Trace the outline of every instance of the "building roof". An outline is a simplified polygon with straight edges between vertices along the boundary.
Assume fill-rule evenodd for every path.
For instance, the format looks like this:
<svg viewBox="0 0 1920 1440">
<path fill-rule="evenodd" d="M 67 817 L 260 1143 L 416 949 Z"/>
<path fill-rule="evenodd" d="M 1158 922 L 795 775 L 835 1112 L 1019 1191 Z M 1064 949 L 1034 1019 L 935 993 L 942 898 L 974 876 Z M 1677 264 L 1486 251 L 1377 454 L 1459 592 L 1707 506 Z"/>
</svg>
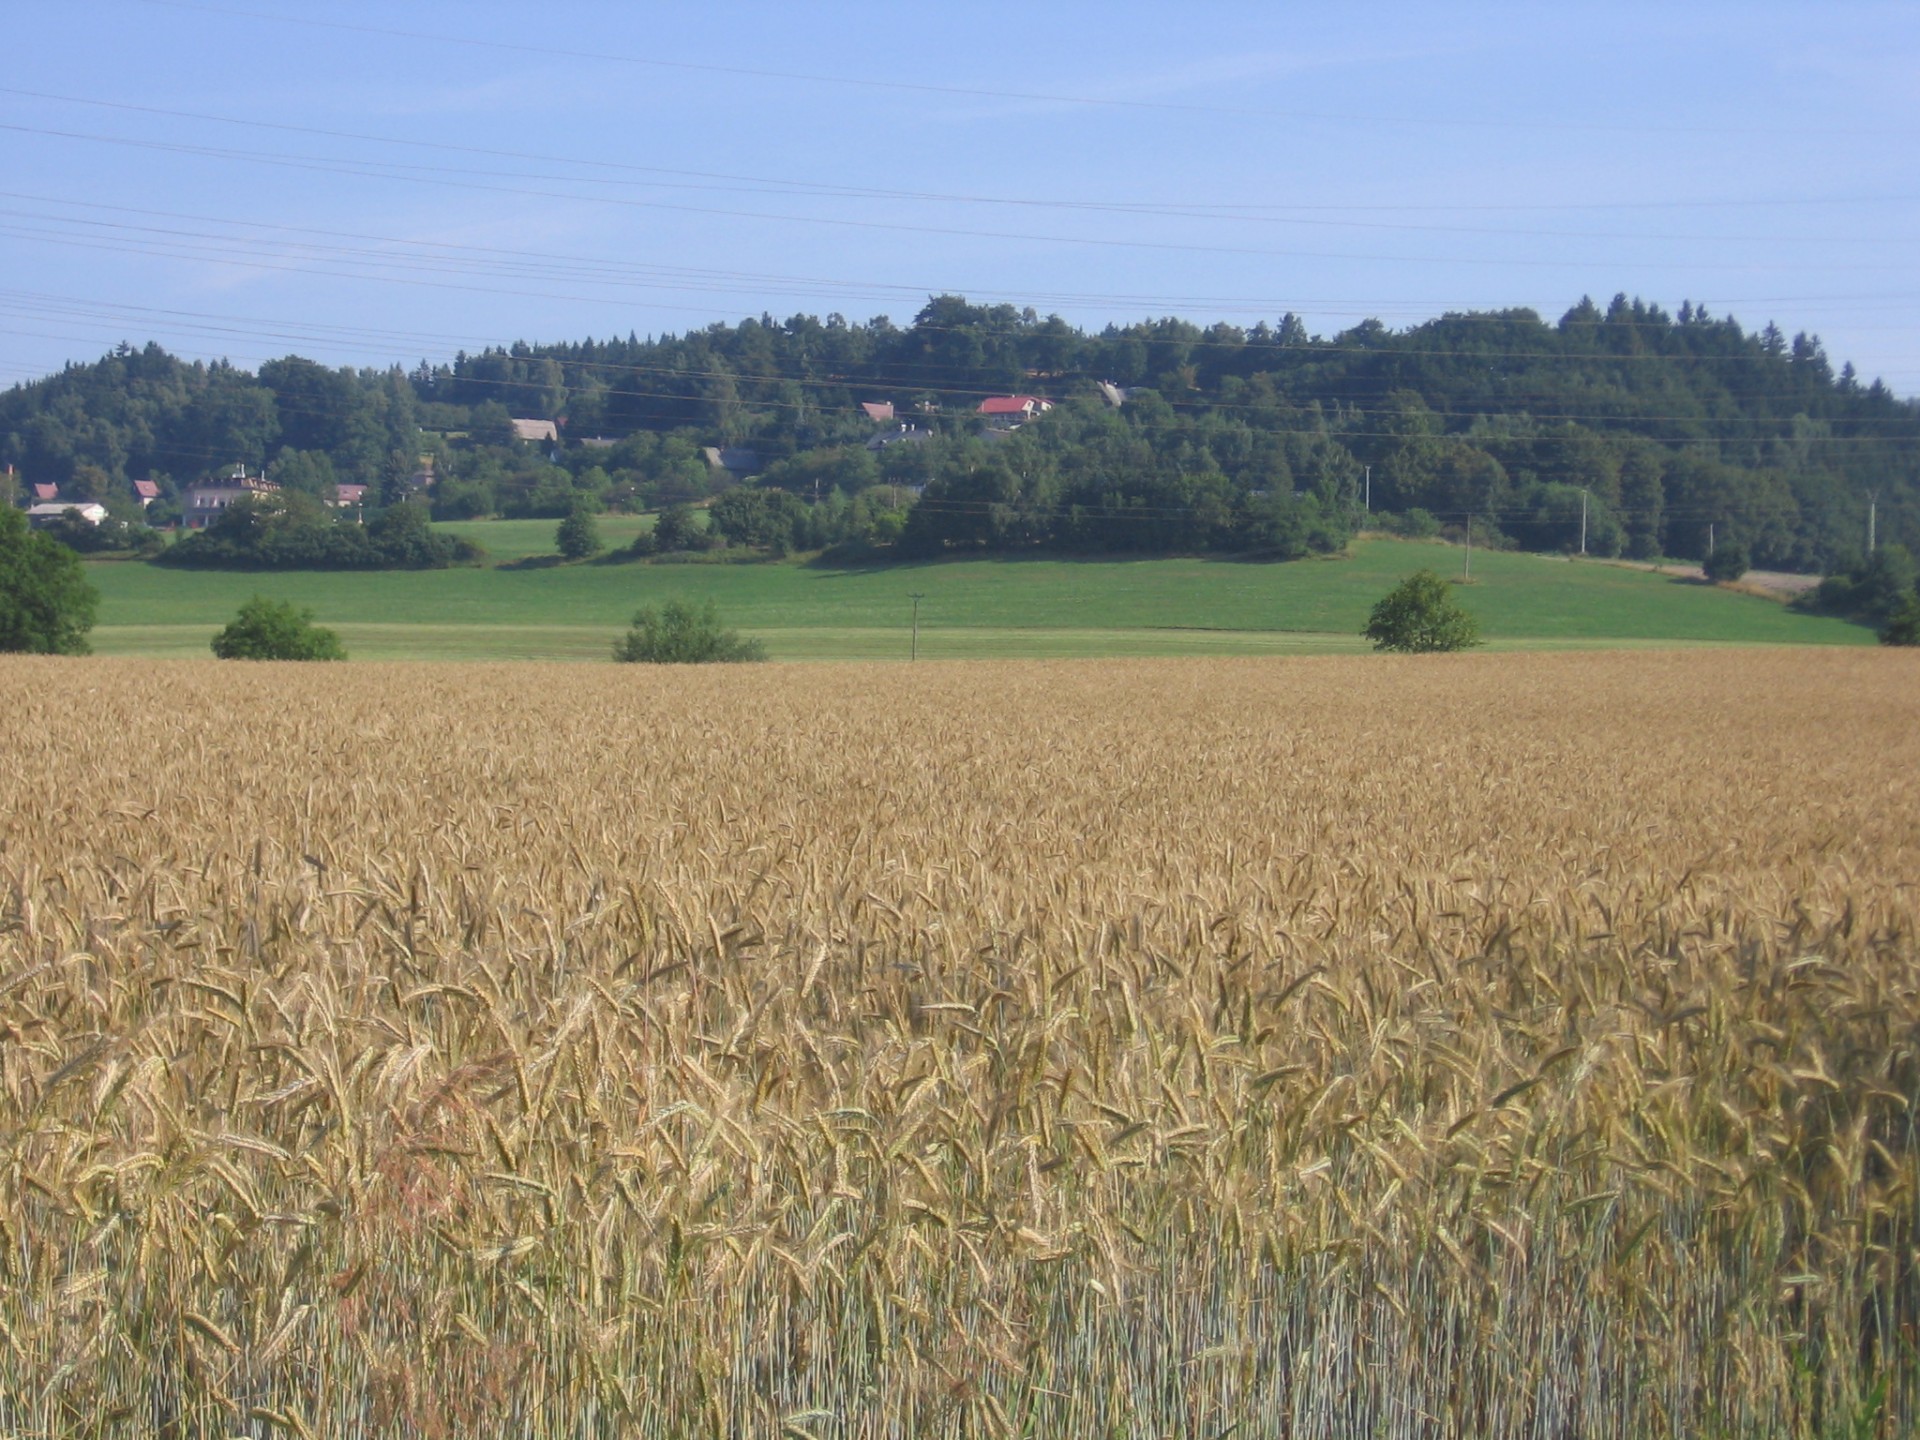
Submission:
<svg viewBox="0 0 1920 1440">
<path fill-rule="evenodd" d="M 52 501 L 58 497 L 58 486 L 52 483 L 42 482 L 37 482 L 32 485 L 32 492 L 39 501 Z"/>
<path fill-rule="evenodd" d="M 335 488 L 336 505 L 343 507 L 357 504 L 361 502 L 368 487 L 360 483 L 337 484 Z"/>
<path fill-rule="evenodd" d="M 275 493 L 281 488 L 276 482 L 257 477 L 225 478 L 197 482 L 187 487 L 189 492 Z"/>
<path fill-rule="evenodd" d="M 136 497 L 144 501 L 158 499 L 161 493 L 159 485 L 151 480 L 134 480 L 132 484 Z"/>
<path fill-rule="evenodd" d="M 108 513 L 103 505 L 93 502 L 58 502 L 34 504 L 27 512 L 30 519 L 50 519 L 59 517 L 69 511 L 76 511 L 85 519 L 96 524 L 105 519 Z"/>
<path fill-rule="evenodd" d="M 1008 396 L 992 396 L 985 399 L 978 405 L 978 413 L 984 415 L 1023 415 L 1050 408 L 1050 403 L 1030 395 L 1012 395 Z"/>
<path fill-rule="evenodd" d="M 895 408 L 892 402 L 861 402 L 860 407 L 870 420 L 881 423 L 895 419 Z"/>
<path fill-rule="evenodd" d="M 724 469 L 736 475 L 751 475 L 760 469 L 760 459 L 757 452 L 749 448 L 736 446 L 722 447 L 702 447 L 702 453 L 708 464 L 715 468 Z"/>
<path fill-rule="evenodd" d="M 896 444 L 907 443 L 922 443 L 932 438 L 930 431 L 918 427 L 908 422 L 899 422 L 897 428 L 879 432 L 866 442 L 866 449 L 877 452 Z"/>
<path fill-rule="evenodd" d="M 511 422 L 515 438 L 522 441 L 558 441 L 558 431 L 556 422 L 550 420 L 514 418 Z"/>
<path fill-rule="evenodd" d="M 218 479 L 189 485 L 183 495 L 183 502 L 188 509 L 206 510 L 225 507 L 212 503 L 224 496 L 229 501 L 239 497 L 277 494 L 281 488 L 277 483 L 256 477 Z"/>
</svg>

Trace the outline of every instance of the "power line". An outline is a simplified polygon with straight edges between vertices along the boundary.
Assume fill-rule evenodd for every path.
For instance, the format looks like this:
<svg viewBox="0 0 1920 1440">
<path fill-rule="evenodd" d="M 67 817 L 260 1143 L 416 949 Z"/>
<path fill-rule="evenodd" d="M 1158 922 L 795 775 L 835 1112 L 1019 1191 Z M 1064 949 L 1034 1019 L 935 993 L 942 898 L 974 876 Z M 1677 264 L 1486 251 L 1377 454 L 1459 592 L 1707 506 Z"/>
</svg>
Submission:
<svg viewBox="0 0 1920 1440">
<path fill-rule="evenodd" d="M 1309 227 L 1553 238 L 1727 242 L 1727 235 L 1545 230 L 1324 218 L 1330 213 L 1425 211 L 1431 213 L 1575 211 L 1622 208 L 1598 205 L 1368 207 L 1223 205 L 1211 202 L 1156 202 L 1132 200 L 1077 200 L 904 189 L 659 166 L 431 141 L 106 100 L 0 86 L 0 94 L 144 115 L 494 159 L 504 159 L 666 178 L 649 180 L 593 181 L 584 177 L 512 175 L 492 167 L 482 171 L 404 165 L 400 168 L 586 183 L 610 183 L 824 198 L 986 206 Z M 1916 243 L 1909 237 L 1768 235 L 1766 243 L 1902 245 Z M 1729 205 L 1779 207 L 1782 202 L 1692 202 L 1690 209 Z M 1888 203 L 1884 200 L 1836 201 L 1840 204 Z M 1665 202 L 1670 207 L 1688 206 L 1690 202 Z M 71 132 L 47 131 L 72 138 Z"/>
<path fill-rule="evenodd" d="M 1429 129 L 1445 127 L 1487 130 L 1562 131 L 1573 133 L 1672 135 L 1677 134 L 1751 136 L 1772 133 L 1799 138 L 1823 132 L 1799 127 L 1772 132 L 1747 127 L 1645 126 L 1554 121 L 1498 121 L 1432 114 L 1400 117 L 1368 111 L 1344 113 L 1227 106 L 1190 102 L 1135 100 L 1099 96 L 832 75 L 769 68 L 672 60 L 597 50 L 591 51 L 322 19 L 309 15 L 287 15 L 208 3 L 204 0 L 135 0 L 150 6 L 359 34 L 502 52 L 619 64 L 686 73 L 721 75 L 757 80 L 779 80 L 870 91 L 924 94 L 952 98 L 1007 100 L 1098 108 Z"/>
<path fill-rule="evenodd" d="M 723 218 L 970 239 L 985 239 L 1113 249 L 1285 259 L 1315 259 L 1564 270 L 1590 268 L 1596 261 L 1552 258 L 1389 254 L 1191 243 L 964 228 L 837 216 L 806 215 L 509 186 L 455 178 L 448 168 L 365 162 L 333 157 L 278 154 L 5 123 L 0 123 L 0 131 L 258 164 L 313 173 L 347 175 L 522 197 Z M 1767 270 L 1791 273 L 1800 267 L 1759 262 L 1695 262 L 1688 269 L 1748 273 Z M 1852 263 L 1824 267 L 1851 272 L 1874 271 L 1904 273 L 1909 265 Z M 1671 270 L 1672 262 L 1609 261 L 1612 269 Z M 396 175 L 394 169 L 417 173 Z"/>
<path fill-rule="evenodd" d="M 289 256 L 280 262 L 258 259 L 221 236 L 102 221 L 78 220 L 69 223 L 99 229 L 157 236 L 157 241 L 110 241 L 15 227 L 7 233 L 120 253 L 181 255 L 262 270 L 299 273 L 333 278 L 605 304 L 604 297 L 536 291 L 505 291 L 497 286 L 470 285 L 421 277 L 445 269 L 427 256 L 403 257 L 350 247 L 315 247 L 333 252 L 316 257 L 330 263 L 374 263 L 395 265 L 415 273 L 396 275 L 323 269 L 319 264 Z M 1734 360 L 1759 360 L 1753 355 L 1673 354 L 1651 349 L 1627 353 L 1553 349 L 1520 350 L 1411 348 L 1397 345 L 1341 345 L 1317 339 L 1297 348 L 1295 353 L 1322 355 L 1369 353 L 1390 356 L 1594 364 L 1722 364 Z M 1123 335 L 1119 338 L 1180 346 L 1191 352 L 1222 349 L 1238 352 L 1261 348 L 1250 341 L 1217 341 L 1183 336 Z M 1650 338 L 1685 331 L 1682 326 L 1651 324 L 1618 326 L 1606 331 Z M 650 288 L 644 281 L 611 278 L 598 282 L 628 288 Z M 1474 317 L 1486 323 L 1520 323 L 1507 317 Z M 212 242 L 214 250 L 180 243 L 186 241 Z M 1459 323 L 1451 317 L 1442 317 L 1429 325 Z M 712 313 L 708 307 L 673 306 L 677 308 Z M 947 328 L 924 324 L 915 328 L 938 332 Z M 1743 332 L 1742 340 L 1754 338 L 1752 332 Z M 1273 346 L 1278 353 L 1291 347 Z"/>
<path fill-rule="evenodd" d="M 591 279 L 598 275 L 671 280 L 678 289 L 717 289 L 719 282 L 738 282 L 758 288 L 781 287 L 814 288 L 842 296 L 857 288 L 876 298 L 924 297 L 930 294 L 993 294 L 993 288 L 954 283 L 902 284 L 665 265 L 593 257 L 345 231 L 1 191 L 0 197 L 41 204 L 214 225 L 219 232 L 171 232 L 232 244 L 244 243 L 236 231 L 251 230 L 335 240 L 352 240 L 419 252 L 441 269 L 450 263 L 499 263 L 515 270 Z M 1018 298 L 1049 304 L 1166 307 L 1216 306 L 1289 310 L 1297 306 L 1338 314 L 1342 307 L 1291 300 L 1237 296 L 1150 296 L 1134 294 L 1034 291 Z M 1920 299 L 1917 295 L 1858 295 L 1735 297 L 1720 303 L 1742 305 L 1867 303 L 1881 310 L 1889 301 Z M 160 228 L 16 210 L 23 216 L 62 224 L 168 233 Z M 1423 303 L 1400 302 L 1400 308 L 1427 318 L 1433 311 L 1454 309 L 1455 302 L 1435 300 Z M 1504 315 L 1445 315 L 1450 323 L 1511 324 Z M 1376 316 L 1380 307 L 1351 307 L 1343 313 Z M 382 251 L 364 250 L 370 258 L 387 259 Z M 336 247 L 351 253 L 357 247 Z"/>
</svg>

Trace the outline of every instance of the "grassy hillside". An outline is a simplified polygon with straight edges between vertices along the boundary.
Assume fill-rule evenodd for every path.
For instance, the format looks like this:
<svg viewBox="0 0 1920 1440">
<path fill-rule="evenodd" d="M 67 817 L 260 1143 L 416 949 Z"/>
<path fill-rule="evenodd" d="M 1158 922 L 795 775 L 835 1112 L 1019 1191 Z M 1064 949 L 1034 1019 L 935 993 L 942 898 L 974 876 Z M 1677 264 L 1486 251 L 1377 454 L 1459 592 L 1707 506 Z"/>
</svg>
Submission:
<svg viewBox="0 0 1920 1440">
<path fill-rule="evenodd" d="M 739 565 L 589 565 L 360 574 L 182 572 L 126 562 L 89 566 L 104 596 L 94 646 L 102 653 L 197 654 L 244 600 L 257 592 L 311 607 L 360 658 L 600 658 L 640 605 L 677 597 L 714 600 L 729 623 L 764 637 L 775 659 L 906 657 L 911 592 L 921 592 L 921 655 L 929 657 L 1333 652 L 1366 648 L 1357 634 L 1372 603 L 1402 576 L 1422 566 L 1457 575 L 1461 556 L 1452 546 L 1368 538 L 1343 557 L 1273 565 L 1196 559 L 1150 560 L 983 559 L 845 571 L 786 562 Z M 1476 551 L 1463 602 L 1480 617 L 1489 647 L 1507 649 L 1662 644 L 1864 644 L 1871 633 L 1837 621 L 1793 613 L 1776 602 L 1603 563 Z M 486 545 L 496 561 L 550 551 L 549 522 L 482 522 L 456 527 Z"/>
</svg>

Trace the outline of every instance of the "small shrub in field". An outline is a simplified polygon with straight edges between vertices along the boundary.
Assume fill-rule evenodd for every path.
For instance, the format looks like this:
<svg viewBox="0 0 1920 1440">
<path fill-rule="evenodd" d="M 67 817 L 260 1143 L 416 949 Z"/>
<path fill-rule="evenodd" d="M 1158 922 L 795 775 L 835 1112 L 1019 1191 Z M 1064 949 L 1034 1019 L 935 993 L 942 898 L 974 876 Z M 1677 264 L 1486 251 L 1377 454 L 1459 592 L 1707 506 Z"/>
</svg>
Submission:
<svg viewBox="0 0 1920 1440">
<path fill-rule="evenodd" d="M 661 608 L 645 607 L 636 614 L 630 632 L 614 645 L 614 659 L 624 662 L 675 663 L 742 662 L 765 660 L 764 645 L 756 639 L 745 638 L 721 625 L 712 600 L 697 608 L 682 601 L 669 601 Z"/>
<path fill-rule="evenodd" d="M 287 601 L 273 601 L 257 595 L 241 607 L 238 616 L 213 638 L 210 649 L 221 659 L 284 660 L 345 660 L 346 654 L 335 631 L 313 624 L 313 611 L 298 609 Z"/>
<path fill-rule="evenodd" d="M 590 512 L 583 508 L 574 508 L 559 524 L 556 531 L 556 548 L 565 559 L 576 561 L 586 559 L 598 553 L 603 547 L 596 522 Z"/>
<path fill-rule="evenodd" d="M 1745 545 L 1736 541 L 1718 546 L 1703 561 L 1702 569 L 1706 578 L 1716 583 L 1730 583 L 1742 577 L 1750 567 L 1750 557 Z"/>
<path fill-rule="evenodd" d="M 1397 535 L 1412 539 L 1431 539 L 1441 532 L 1440 522 L 1427 510 L 1416 507 L 1399 514 L 1382 514 L 1378 521 L 1380 528 Z"/>
<path fill-rule="evenodd" d="M 706 548 L 707 532 L 702 528 L 691 507 L 684 505 L 666 507 L 658 516 L 652 534 L 652 549 L 659 553 L 663 553 Z"/>
<path fill-rule="evenodd" d="M 1893 612 L 1886 626 L 1878 635 L 1882 644 L 1893 646 L 1920 646 L 1920 592 L 1909 593 L 1905 602 Z"/>
<path fill-rule="evenodd" d="M 1478 621 L 1451 598 L 1447 583 L 1430 571 L 1422 570 L 1406 578 L 1375 605 L 1362 635 L 1374 642 L 1375 650 L 1411 653 L 1447 652 L 1471 647 L 1480 644 Z"/>
</svg>

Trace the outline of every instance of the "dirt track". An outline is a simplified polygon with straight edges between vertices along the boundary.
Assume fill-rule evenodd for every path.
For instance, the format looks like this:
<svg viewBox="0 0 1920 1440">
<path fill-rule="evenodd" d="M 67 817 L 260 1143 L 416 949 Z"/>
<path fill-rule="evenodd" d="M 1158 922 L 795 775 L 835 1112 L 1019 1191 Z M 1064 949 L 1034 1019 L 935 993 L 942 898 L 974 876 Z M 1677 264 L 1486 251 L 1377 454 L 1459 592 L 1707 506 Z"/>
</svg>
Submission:
<svg viewBox="0 0 1920 1440">
<path fill-rule="evenodd" d="M 1748 570 L 1735 584 L 1790 599 L 1818 587 L 1822 577 L 1788 572 Z M 1615 559 L 1603 563 L 1690 579 L 1704 580 L 1704 573 L 1700 565 L 1674 562 L 1660 563 Z"/>
</svg>

